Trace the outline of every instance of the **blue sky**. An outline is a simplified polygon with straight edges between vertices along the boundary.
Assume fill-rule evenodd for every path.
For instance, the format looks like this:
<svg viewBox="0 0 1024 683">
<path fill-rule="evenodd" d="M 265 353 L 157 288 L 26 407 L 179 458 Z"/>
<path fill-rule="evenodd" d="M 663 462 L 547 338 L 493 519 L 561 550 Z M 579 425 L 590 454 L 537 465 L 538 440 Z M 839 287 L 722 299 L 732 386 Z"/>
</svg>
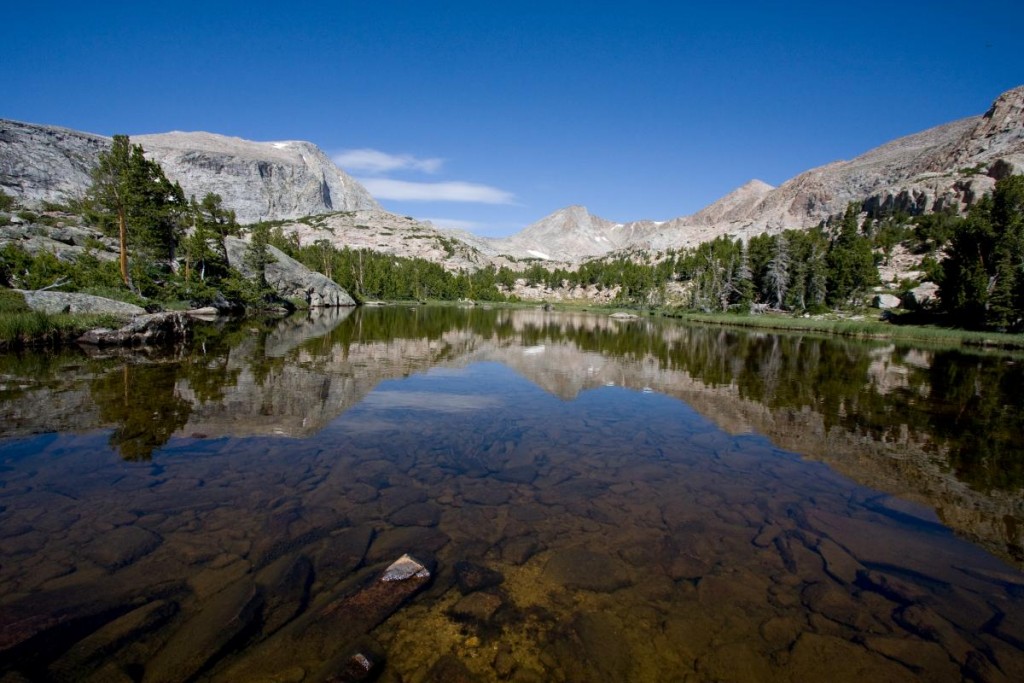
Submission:
<svg viewBox="0 0 1024 683">
<path fill-rule="evenodd" d="M 491 235 L 507 235 L 561 207 L 578 203 L 611 220 L 665 219 L 694 212 L 753 177 L 777 185 L 807 168 L 856 155 L 896 137 L 984 111 L 1000 92 L 1024 83 L 1023 3 L 996 1 L 970 6 L 960 2 L 752 3 L 620 2 L 379 2 L 13 3 L 5 9 L 4 53 L 0 65 L 0 116 L 105 134 L 203 130 L 257 140 L 305 139 L 316 143 L 368 186 L 389 210 Z"/>
</svg>

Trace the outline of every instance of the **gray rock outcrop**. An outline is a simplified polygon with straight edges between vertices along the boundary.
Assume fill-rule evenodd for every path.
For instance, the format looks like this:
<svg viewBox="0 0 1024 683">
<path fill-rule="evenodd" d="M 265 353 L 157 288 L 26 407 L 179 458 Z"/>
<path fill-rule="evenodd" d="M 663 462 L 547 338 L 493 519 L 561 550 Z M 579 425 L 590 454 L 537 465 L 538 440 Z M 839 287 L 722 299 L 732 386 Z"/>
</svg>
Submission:
<svg viewBox="0 0 1024 683">
<path fill-rule="evenodd" d="M 18 290 L 23 296 L 28 307 L 33 310 L 52 314 L 61 313 L 106 314 L 129 316 L 143 315 L 147 312 L 141 307 L 128 303 L 88 294 L 51 291 L 40 291 Z"/>
<path fill-rule="evenodd" d="M 892 294 L 883 293 L 875 296 L 873 302 L 874 307 L 885 310 L 897 308 L 901 305 L 901 301 L 899 297 Z"/>
<path fill-rule="evenodd" d="M 100 328 L 87 332 L 78 339 L 79 343 L 95 346 L 138 346 L 170 343 L 187 338 L 191 332 L 193 325 L 193 318 L 184 312 L 168 312 L 135 316 L 129 323 L 118 329 Z"/>
<path fill-rule="evenodd" d="M 311 307 L 355 306 L 357 304 L 348 293 L 336 283 L 322 274 L 310 270 L 278 249 L 271 246 L 269 250 L 272 260 L 267 264 L 265 274 L 268 283 L 282 297 L 292 299 L 298 298 L 304 301 Z M 225 242 L 230 266 L 240 271 L 248 278 L 255 277 L 255 273 L 245 265 L 245 254 L 249 243 L 239 238 L 228 237 Z"/>
<path fill-rule="evenodd" d="M 27 204 L 36 204 L 44 200 L 59 203 L 82 196 L 91 182 L 90 175 L 100 152 L 110 149 L 111 140 L 105 137 L 53 126 L 45 126 L 0 119 L 0 189 Z"/>
<path fill-rule="evenodd" d="M 937 300 L 939 288 L 937 284 L 930 282 L 924 282 L 910 290 L 907 294 L 903 303 L 909 307 L 915 307 L 928 306 L 934 304 Z"/>
</svg>

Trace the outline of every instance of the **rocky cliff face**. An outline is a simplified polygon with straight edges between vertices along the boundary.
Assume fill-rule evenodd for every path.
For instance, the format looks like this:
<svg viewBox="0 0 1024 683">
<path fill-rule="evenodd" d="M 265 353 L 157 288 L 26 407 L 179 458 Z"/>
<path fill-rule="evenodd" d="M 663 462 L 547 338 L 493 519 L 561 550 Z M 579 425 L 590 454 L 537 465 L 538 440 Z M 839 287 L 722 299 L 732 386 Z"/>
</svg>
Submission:
<svg viewBox="0 0 1024 683">
<path fill-rule="evenodd" d="M 410 217 L 397 215 L 377 209 L 329 213 L 281 225 L 283 231 L 304 246 L 324 240 L 338 248 L 365 249 L 406 258 L 420 258 L 440 264 L 448 270 L 475 269 L 488 264 L 493 251 L 483 252 L 475 245 L 486 246 L 486 240 L 463 239 L 452 231 L 438 229 L 428 222 L 420 222 Z"/>
<path fill-rule="evenodd" d="M 379 210 L 379 205 L 361 185 L 334 165 L 320 149 L 308 142 L 254 142 L 206 133 L 174 133 L 133 136 L 131 142 L 143 145 L 148 157 L 159 162 L 168 178 L 181 184 L 187 195 L 201 197 L 209 192 L 220 194 L 226 207 L 234 210 L 241 223 L 287 219 L 336 211 Z M 0 120 L 0 189 L 30 205 L 45 201 L 61 203 L 83 195 L 90 184 L 90 174 L 100 152 L 110 149 L 110 138 L 55 127 Z"/>
<path fill-rule="evenodd" d="M 111 142 L 109 138 L 57 127 L 36 125 L 0 119 L 0 188 L 9 195 L 31 204 L 47 201 L 59 203 L 82 196 L 90 183 L 90 173 L 100 152 L 109 149 Z"/>
<path fill-rule="evenodd" d="M 133 141 L 143 145 L 148 157 L 159 162 L 168 178 L 181 184 L 187 195 L 203 196 L 207 192 L 220 193 L 226 206 L 234 210 L 241 223 L 294 218 L 336 211 L 379 209 L 379 205 L 361 185 L 334 165 L 320 149 L 311 143 L 298 141 L 272 142 L 255 142 L 203 132 L 191 133 L 173 132 L 164 134 L 134 136 Z"/>
</svg>

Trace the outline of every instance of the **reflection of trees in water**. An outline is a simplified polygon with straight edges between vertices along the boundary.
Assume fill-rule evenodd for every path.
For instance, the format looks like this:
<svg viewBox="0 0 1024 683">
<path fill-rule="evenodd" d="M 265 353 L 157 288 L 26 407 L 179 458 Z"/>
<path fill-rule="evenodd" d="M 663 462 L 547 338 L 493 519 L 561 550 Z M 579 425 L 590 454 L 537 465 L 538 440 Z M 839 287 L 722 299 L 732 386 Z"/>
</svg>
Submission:
<svg viewBox="0 0 1024 683">
<path fill-rule="evenodd" d="M 931 427 L 936 436 L 951 443 L 950 463 L 960 478 L 977 488 L 1012 488 L 1024 485 L 1024 383 L 1024 368 L 1020 363 L 996 362 L 986 358 L 967 358 L 955 353 L 936 354 L 930 370 L 931 390 Z"/>
<path fill-rule="evenodd" d="M 191 404 L 177 395 L 175 389 L 179 367 L 177 363 L 150 365 L 125 365 L 119 370 L 102 375 L 91 383 L 90 392 L 99 409 L 102 422 L 116 424 L 109 443 L 126 461 L 148 461 L 155 450 L 163 446 L 175 432 L 186 424 L 191 413 Z"/>
<path fill-rule="evenodd" d="M 821 415 L 826 428 L 838 427 L 882 441 L 897 441 L 904 428 L 947 450 L 950 466 L 960 479 L 978 490 L 1024 487 L 1024 391 L 1024 365 L 1001 358 L 950 351 L 933 352 L 933 361 L 926 366 L 906 360 L 913 349 L 897 347 L 885 351 L 874 345 L 838 339 L 687 326 L 670 330 L 640 322 L 613 327 L 582 323 L 574 325 L 526 325 L 519 340 L 525 345 L 562 341 L 571 342 L 582 350 L 631 359 L 656 357 L 664 370 L 683 371 L 709 387 L 736 386 L 741 397 L 774 409 L 811 409 Z M 900 381 L 882 386 L 872 378 L 873 365 L 880 360 L 899 371 Z"/>
<path fill-rule="evenodd" d="M 104 421 L 118 426 L 111 440 L 126 458 L 145 459 L 188 421 L 192 406 L 175 392 L 176 382 L 186 385 L 200 404 L 223 401 L 226 388 L 237 384 L 243 366 L 261 386 L 302 353 L 311 367 L 340 350 L 347 356 L 355 346 L 404 339 L 438 340 L 459 331 L 486 339 L 532 346 L 547 343 L 570 343 L 580 350 L 633 361 L 656 359 L 661 369 L 686 373 L 708 387 L 735 386 L 741 397 L 773 409 L 811 410 L 822 416 L 826 428 L 836 427 L 883 442 L 899 442 L 905 429 L 945 452 L 957 477 L 979 490 L 1024 486 L 1024 452 L 1020 437 L 1024 429 L 1024 365 L 1003 358 L 950 351 L 932 352 L 930 364 L 910 357 L 914 349 L 795 334 L 775 334 L 708 327 L 689 327 L 646 319 L 613 323 L 602 317 L 538 316 L 533 312 L 442 307 L 391 307 L 382 309 L 357 311 L 324 334 L 305 338 L 303 325 L 290 322 L 297 341 L 275 340 L 280 355 L 270 356 L 264 350 L 269 332 L 285 338 L 281 322 L 247 321 L 238 326 L 212 332 L 191 345 L 184 360 L 152 366 L 129 366 L 94 380 L 91 389 Z M 446 345 L 435 350 L 432 361 L 439 362 L 458 352 Z M 895 372 L 880 379 L 878 370 Z"/>
</svg>

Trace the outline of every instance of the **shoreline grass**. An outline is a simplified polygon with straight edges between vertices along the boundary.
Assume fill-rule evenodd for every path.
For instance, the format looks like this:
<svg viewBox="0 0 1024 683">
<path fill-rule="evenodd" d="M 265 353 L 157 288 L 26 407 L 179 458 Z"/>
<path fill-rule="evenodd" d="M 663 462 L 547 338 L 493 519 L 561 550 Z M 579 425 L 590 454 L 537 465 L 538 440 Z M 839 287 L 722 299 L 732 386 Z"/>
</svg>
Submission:
<svg viewBox="0 0 1024 683">
<path fill-rule="evenodd" d="M 1014 350 L 1024 350 L 1024 335 L 1018 334 L 978 331 L 923 325 L 899 325 L 883 321 L 836 319 L 797 318 L 770 314 L 757 316 L 730 314 L 677 313 L 666 316 L 689 322 L 752 329 L 814 333 L 869 340 L 881 340 L 947 344 L 957 346 Z"/>
<path fill-rule="evenodd" d="M 55 347 L 70 343 L 89 330 L 104 327 L 118 327 L 123 322 L 119 317 L 107 314 L 81 314 L 61 313 L 53 314 L 30 310 L 21 295 L 11 290 L 0 290 L 0 352 L 30 347 Z"/>
</svg>

